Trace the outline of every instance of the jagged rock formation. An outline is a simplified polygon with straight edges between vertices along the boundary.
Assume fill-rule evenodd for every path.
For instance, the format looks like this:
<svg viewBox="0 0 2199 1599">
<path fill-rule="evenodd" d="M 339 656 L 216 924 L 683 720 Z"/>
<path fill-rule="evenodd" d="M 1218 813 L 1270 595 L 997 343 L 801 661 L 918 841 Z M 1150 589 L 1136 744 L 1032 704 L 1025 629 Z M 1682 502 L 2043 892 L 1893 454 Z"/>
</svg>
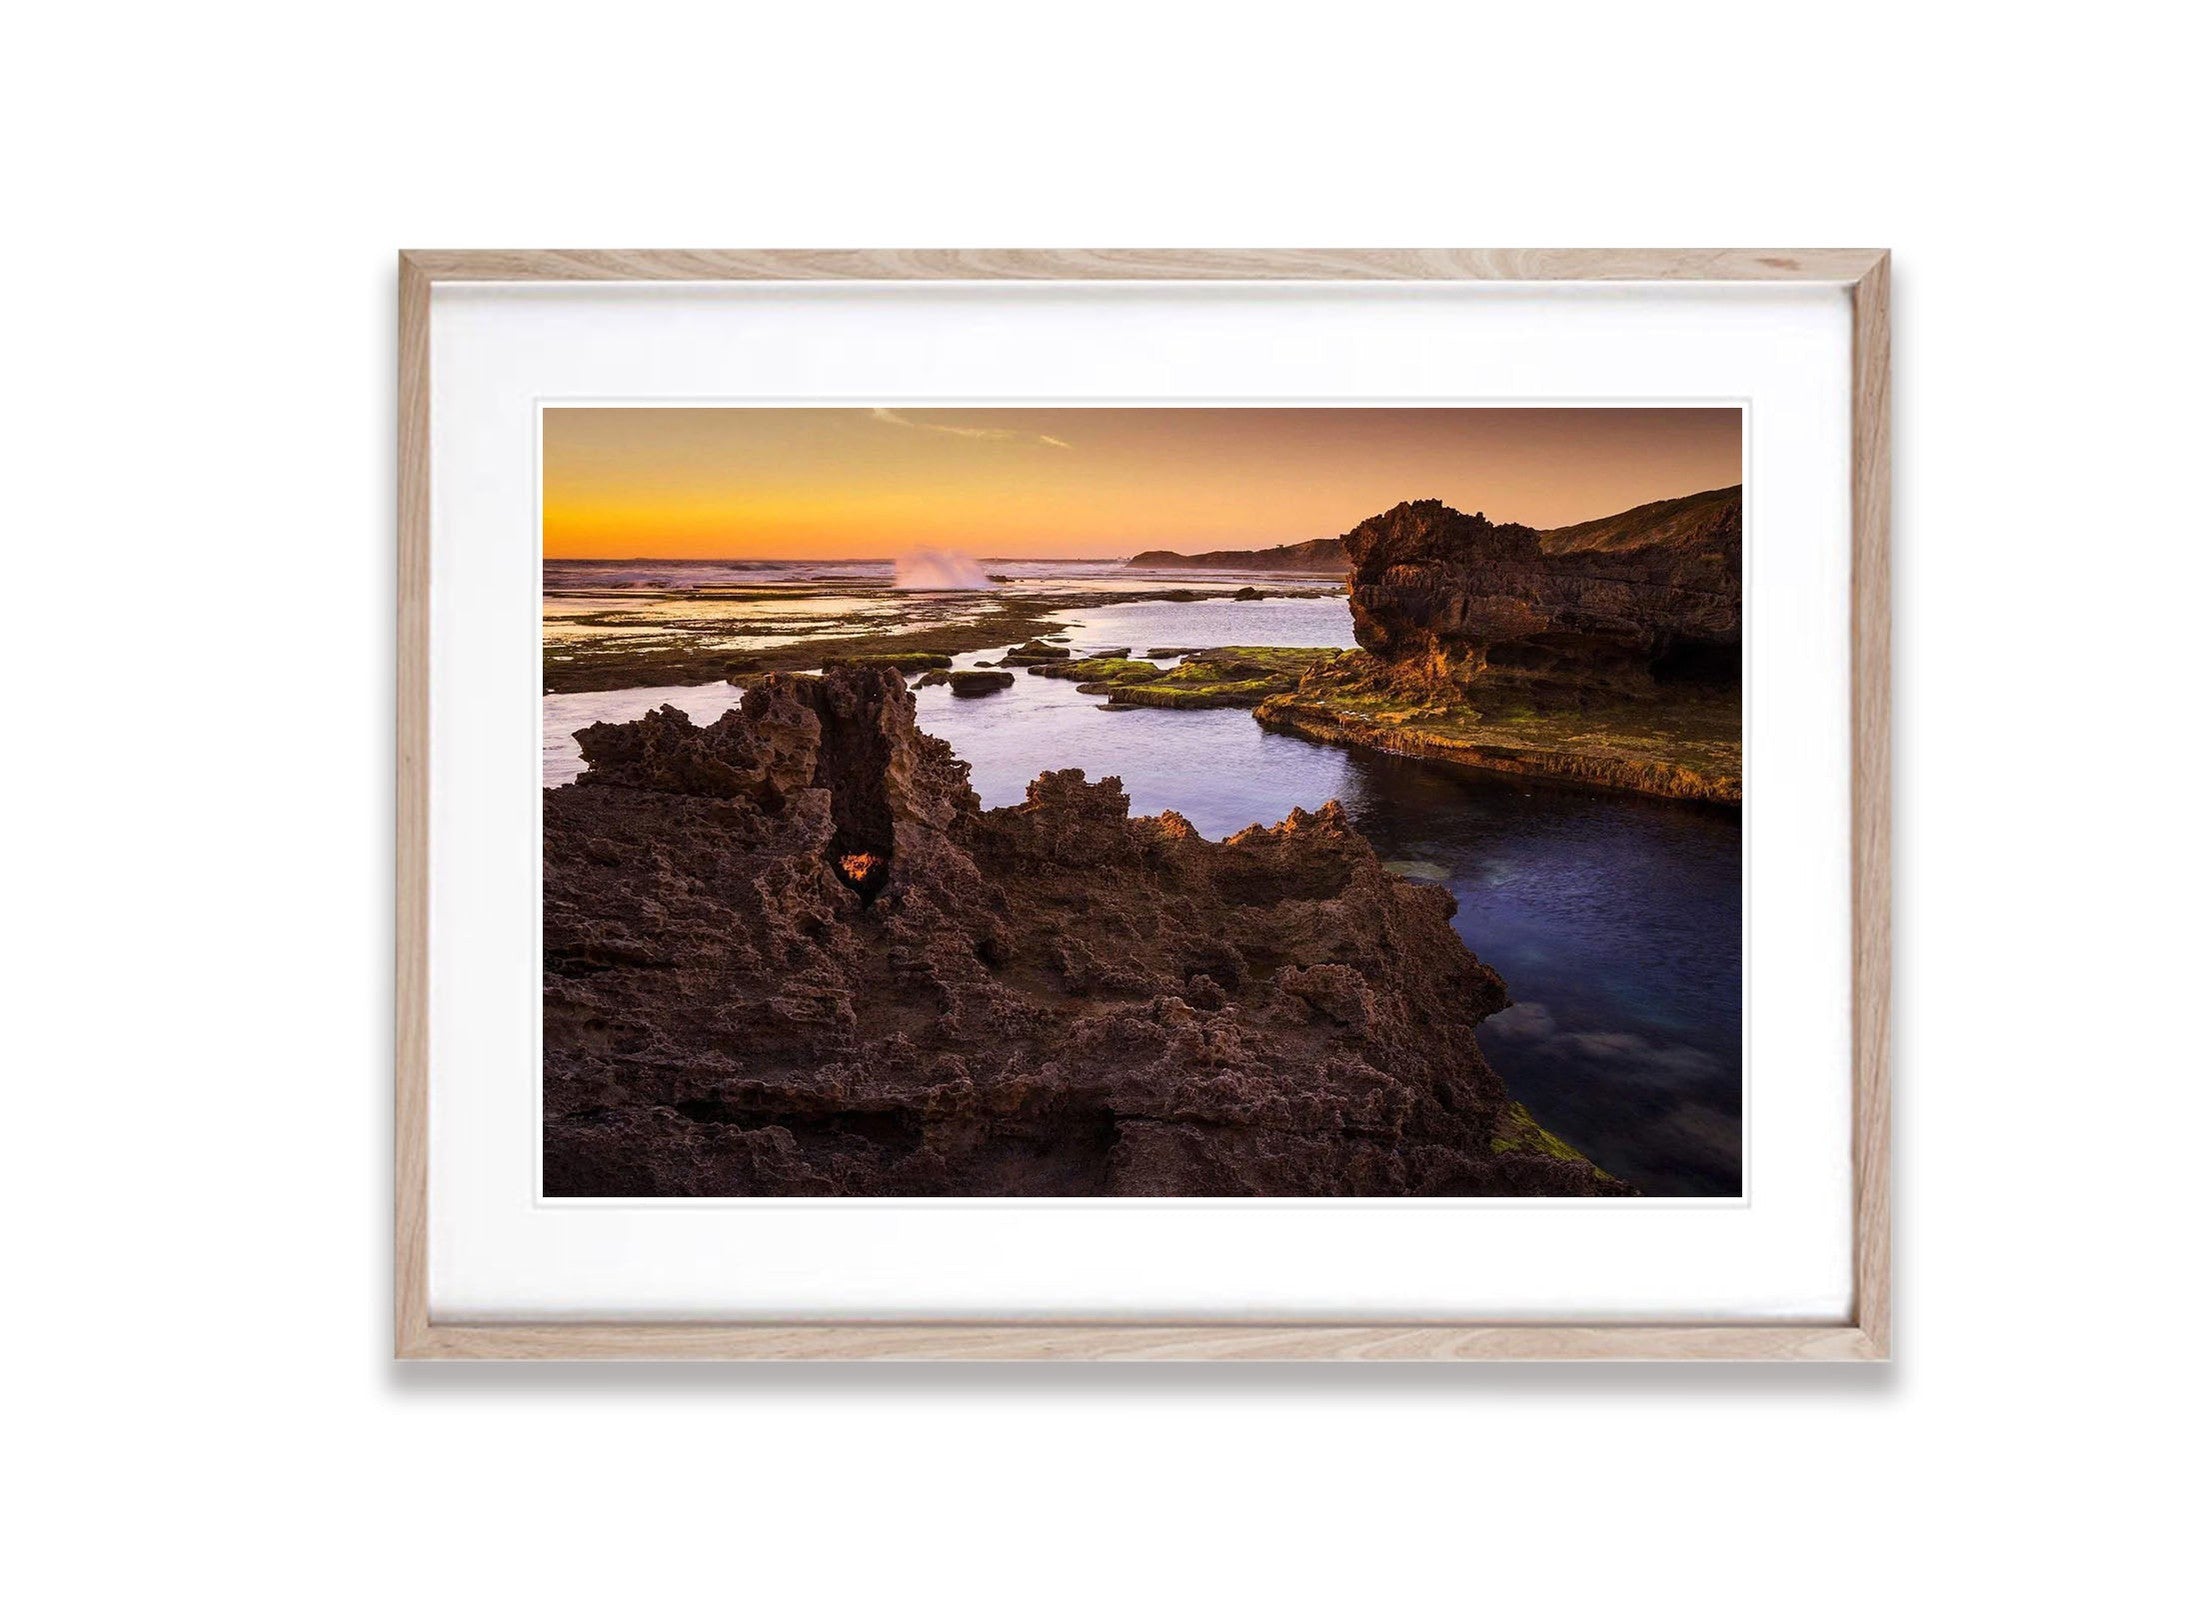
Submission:
<svg viewBox="0 0 2199 1599">
<path fill-rule="evenodd" d="M 1353 565 L 1349 598 L 1359 650 L 1309 674 L 1296 689 L 1262 704 L 1261 721 L 1319 738 L 1509 771 L 1726 803 L 1740 800 L 1741 491 L 1738 486 L 1634 508 L 1617 516 L 1545 533 L 1460 512 L 1435 500 L 1407 502 L 1358 525 L 1342 539 Z"/>
<path fill-rule="evenodd" d="M 1457 941 L 1445 892 L 1388 875 L 1334 806 L 1210 843 L 1175 815 L 1132 819 L 1119 781 L 1049 773 L 1019 806 L 982 811 L 952 750 L 915 727 L 912 698 L 893 672 L 851 667 L 817 679 L 772 677 L 717 722 L 700 728 L 674 709 L 578 735 L 590 767 L 574 786 L 545 793 L 545 1182 L 551 1195 L 1313 1195 L 1588 1194 L 1626 1191 L 1525 1117 L 1477 1051 L 1472 1028 L 1507 1002 L 1501 981 Z"/>
<path fill-rule="evenodd" d="M 1342 541 L 1353 562 L 1350 600 L 1356 640 L 1394 672 L 1437 692 L 1509 688 L 1546 700 L 1590 694 L 1654 695 L 1661 680 L 1738 677 L 1741 636 L 1741 492 L 1738 486 L 1674 501 L 1654 502 L 1609 519 L 1545 533 L 1456 511 L 1438 501 L 1409 502 L 1359 524 Z"/>
<path fill-rule="evenodd" d="M 1258 550 L 1226 550 L 1186 555 L 1170 550 L 1149 550 L 1130 557 L 1124 564 L 1132 567 L 1264 571 L 1302 571 L 1343 572 L 1351 564 L 1338 538 L 1319 538 Z"/>
</svg>

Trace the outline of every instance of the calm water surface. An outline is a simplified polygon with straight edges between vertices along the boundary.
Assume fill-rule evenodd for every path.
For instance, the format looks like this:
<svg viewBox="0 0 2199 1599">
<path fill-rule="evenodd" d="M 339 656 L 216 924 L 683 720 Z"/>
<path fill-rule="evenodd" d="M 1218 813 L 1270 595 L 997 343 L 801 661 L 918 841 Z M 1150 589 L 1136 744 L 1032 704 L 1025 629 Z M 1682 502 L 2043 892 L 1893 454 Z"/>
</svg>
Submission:
<svg viewBox="0 0 2199 1599">
<path fill-rule="evenodd" d="M 1467 945 L 1504 976 L 1514 1003 L 1479 1029 L 1484 1050 L 1515 1094 L 1543 1123 L 1613 1172 L 1654 1195 L 1738 1195 L 1742 1143 L 1741 828 L 1732 812 L 1485 776 L 1266 732 L 1246 711 L 1111 710 L 1070 683 L 1020 674 L 1009 691 L 961 700 L 941 688 L 918 692 L 919 720 L 971 764 L 973 783 L 987 806 L 1017 803 L 1039 771 L 1069 767 L 1122 778 L 1137 814 L 1176 809 L 1210 839 L 1336 799 L 1393 871 L 1447 886 L 1460 903 L 1453 924 Z M 1340 598 L 1252 602 L 1133 603 L 1064 614 L 1062 631 L 1078 647 L 1198 647 L 1234 643 L 1349 646 L 1349 617 Z M 549 697 L 545 703 L 545 782 L 569 781 L 579 763 L 569 732 L 598 719 L 629 719 L 668 702 L 708 719 L 737 701 L 739 691 L 722 685 Z M 957 657 L 957 667 L 997 658 L 997 650 Z"/>
</svg>

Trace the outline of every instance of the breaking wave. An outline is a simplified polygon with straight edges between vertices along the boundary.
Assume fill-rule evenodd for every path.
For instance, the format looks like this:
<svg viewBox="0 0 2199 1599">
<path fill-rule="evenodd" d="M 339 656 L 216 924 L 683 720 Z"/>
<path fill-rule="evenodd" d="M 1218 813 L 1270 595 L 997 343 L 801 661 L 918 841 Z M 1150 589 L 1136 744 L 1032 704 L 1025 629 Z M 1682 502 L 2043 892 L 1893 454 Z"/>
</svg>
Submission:
<svg viewBox="0 0 2199 1599">
<path fill-rule="evenodd" d="M 978 589 L 990 586 L 988 577 L 975 562 L 958 552 L 918 549 L 896 559 L 894 585 L 897 589 Z"/>
</svg>

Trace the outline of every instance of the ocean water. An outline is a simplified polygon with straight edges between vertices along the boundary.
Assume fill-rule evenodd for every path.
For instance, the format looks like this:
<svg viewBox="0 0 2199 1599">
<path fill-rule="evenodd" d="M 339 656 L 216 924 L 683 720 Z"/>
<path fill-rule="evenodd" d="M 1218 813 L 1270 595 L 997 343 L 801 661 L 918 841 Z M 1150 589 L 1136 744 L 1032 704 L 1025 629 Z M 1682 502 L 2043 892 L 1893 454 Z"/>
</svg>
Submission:
<svg viewBox="0 0 2199 1599">
<path fill-rule="evenodd" d="M 1482 1048 L 1518 1098 L 1550 1129 L 1649 1195 L 1738 1195 L 1742 1179 L 1741 828 L 1732 812 L 1459 771 L 1365 751 L 1334 748 L 1263 729 L 1246 710 L 1112 709 L 1068 682 L 1020 674 L 1006 692 L 962 700 L 941 687 L 917 692 L 920 724 L 955 747 L 986 805 L 1016 804 L 1039 772 L 1070 767 L 1122 778 L 1137 814 L 1176 810 L 1210 839 L 1336 799 L 1393 871 L 1447 886 L 1460 904 L 1453 924 L 1466 944 L 1505 977 L 1514 1005 L 1482 1025 Z M 1192 648 L 1249 643 L 1349 647 L 1349 615 L 1340 597 L 1238 602 L 1220 598 L 1195 602 L 1137 602 L 1064 612 L 1057 624 L 1075 648 Z M 569 781 L 580 765 L 570 731 L 598 720 L 628 720 L 667 702 L 707 720 L 738 701 L 739 690 L 718 685 L 554 696 L 544 699 L 545 783 Z M 957 667 L 997 657 L 981 650 L 956 658 Z"/>
<path fill-rule="evenodd" d="M 987 560 L 948 552 L 923 552 L 901 561 L 774 562 L 758 561 L 545 561 L 542 636 L 550 649 L 583 641 L 638 647 L 703 641 L 740 649 L 847 637 L 894 628 L 967 622 L 997 611 L 1007 598 L 1189 591 L 1227 596 L 1256 576 L 1262 589 L 1336 589 L 1337 574 L 1131 570 L 1118 561 Z"/>
<path fill-rule="evenodd" d="M 984 576 L 989 589 L 995 576 L 1008 582 L 1077 589 L 1188 586 L 1202 584 L 1241 586 L 1247 574 L 1216 569 L 1128 568 L 1118 559 L 1064 560 L 970 557 L 939 552 L 899 562 L 888 560 L 547 560 L 543 563 L 545 596 L 624 591 L 639 596 L 827 584 L 872 589 L 893 588 L 899 576 L 907 587 L 926 587 L 925 579 L 951 570 Z M 1255 572 L 1263 586 L 1333 586 L 1340 580 L 1336 574 Z M 960 576 L 949 585 L 975 581 L 974 577 Z"/>
</svg>

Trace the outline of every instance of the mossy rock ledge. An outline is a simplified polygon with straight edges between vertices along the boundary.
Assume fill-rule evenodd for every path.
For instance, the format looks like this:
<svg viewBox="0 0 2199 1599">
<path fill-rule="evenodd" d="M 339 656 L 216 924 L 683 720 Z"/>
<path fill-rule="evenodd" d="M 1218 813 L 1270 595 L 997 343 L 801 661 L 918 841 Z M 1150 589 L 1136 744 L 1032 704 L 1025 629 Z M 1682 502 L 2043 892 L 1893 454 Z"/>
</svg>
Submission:
<svg viewBox="0 0 2199 1599">
<path fill-rule="evenodd" d="M 1170 669 L 1119 678 L 1107 687 L 1107 696 L 1113 705 L 1170 709 L 1250 708 L 1296 686 L 1306 673 L 1333 661 L 1341 652 L 1333 649 L 1247 646 L 1227 646 L 1186 652 L 1180 664 Z M 1150 666 L 1150 662 L 1134 662 L 1126 665 Z"/>
<path fill-rule="evenodd" d="M 1361 652 L 1352 652 L 1254 707 L 1261 725 L 1333 745 L 1343 745 L 1527 778 L 1734 807 L 1742 801 L 1739 692 L 1706 691 L 1646 701 L 1612 699 L 1575 703 L 1518 700 L 1474 702 L 1463 695 L 1427 694 L 1387 672 Z"/>
</svg>

